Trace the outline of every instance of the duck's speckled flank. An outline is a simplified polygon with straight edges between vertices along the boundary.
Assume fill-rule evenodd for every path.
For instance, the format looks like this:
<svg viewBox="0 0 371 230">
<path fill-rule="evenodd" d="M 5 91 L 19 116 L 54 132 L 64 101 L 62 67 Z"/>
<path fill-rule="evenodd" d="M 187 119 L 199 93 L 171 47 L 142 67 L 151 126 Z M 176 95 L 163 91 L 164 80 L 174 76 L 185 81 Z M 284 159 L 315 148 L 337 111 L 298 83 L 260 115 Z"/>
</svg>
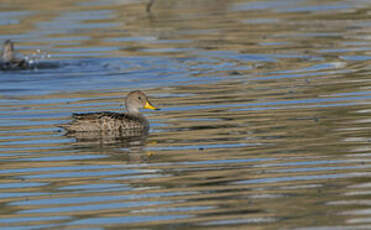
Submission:
<svg viewBox="0 0 371 230">
<path fill-rule="evenodd" d="M 58 126 L 64 128 L 69 132 L 87 132 L 111 130 L 121 131 L 130 129 L 141 130 L 145 130 L 149 128 L 149 123 L 143 115 L 139 114 L 135 116 L 130 114 L 123 113 L 105 112 L 99 112 L 97 113 L 77 114 L 73 114 L 73 121 L 67 124 L 62 125 Z"/>
</svg>

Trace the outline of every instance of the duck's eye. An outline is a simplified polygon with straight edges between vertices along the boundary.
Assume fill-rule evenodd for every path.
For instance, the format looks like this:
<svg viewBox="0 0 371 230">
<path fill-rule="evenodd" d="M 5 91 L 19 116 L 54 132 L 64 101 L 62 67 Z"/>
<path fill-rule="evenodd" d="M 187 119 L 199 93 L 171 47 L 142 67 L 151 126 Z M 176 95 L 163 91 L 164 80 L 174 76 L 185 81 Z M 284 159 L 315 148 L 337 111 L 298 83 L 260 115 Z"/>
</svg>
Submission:
<svg viewBox="0 0 371 230">
<path fill-rule="evenodd" d="M 141 100 L 142 99 L 139 95 L 138 99 Z"/>
</svg>

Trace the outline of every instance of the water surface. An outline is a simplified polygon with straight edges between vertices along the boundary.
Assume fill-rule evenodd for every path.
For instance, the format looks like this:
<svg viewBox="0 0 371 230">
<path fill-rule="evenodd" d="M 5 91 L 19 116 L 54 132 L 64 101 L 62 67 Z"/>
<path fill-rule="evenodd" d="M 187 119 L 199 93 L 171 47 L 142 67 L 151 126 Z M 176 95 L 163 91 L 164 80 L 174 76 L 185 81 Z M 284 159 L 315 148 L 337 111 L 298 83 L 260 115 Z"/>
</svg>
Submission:
<svg viewBox="0 0 371 230">
<path fill-rule="evenodd" d="M 51 63 L 57 68 L 34 68 L 26 70 L 0 72 L 0 199 L 1 203 L 0 228 L 9 229 L 298 229 L 371 229 L 371 163 L 371 145 L 370 16 L 371 4 L 367 1 L 290 1 L 207 0 L 203 1 L 156 0 L 150 12 L 146 12 L 146 2 L 133 0 L 89 1 L 22 1 L 0 1 L 0 41 L 15 40 L 17 51 L 42 63 Z M 121 111 L 124 95 L 134 89 L 142 89 L 162 111 L 144 111 L 151 122 L 150 134 L 144 137 L 127 139 L 107 137 L 70 136 L 55 125 L 68 122 L 73 112 Z"/>
</svg>

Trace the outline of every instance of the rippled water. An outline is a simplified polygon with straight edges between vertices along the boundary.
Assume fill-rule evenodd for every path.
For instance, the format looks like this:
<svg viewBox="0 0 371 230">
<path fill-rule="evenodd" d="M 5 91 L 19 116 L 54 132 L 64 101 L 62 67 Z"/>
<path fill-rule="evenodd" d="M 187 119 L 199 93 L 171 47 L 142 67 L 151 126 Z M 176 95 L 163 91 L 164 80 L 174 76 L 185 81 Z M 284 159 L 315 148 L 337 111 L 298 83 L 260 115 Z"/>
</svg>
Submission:
<svg viewBox="0 0 371 230">
<path fill-rule="evenodd" d="M 371 42 L 371 4 L 368 0 L 340 1 L 284 0 L 280 1 L 216 0 L 155 0 L 150 12 L 146 12 L 146 2 L 133 0 L 85 1 L 4 1 L 0 2 L 0 43 L 11 38 L 16 44 L 16 49 L 28 57 L 43 54 L 40 63 L 51 63 L 54 68 L 37 68 L 26 70 L 0 72 L 0 228 L 9 229 L 303 229 L 371 229 L 371 82 L 370 78 Z M 150 134 L 146 137 L 127 139 L 104 137 L 88 139 L 83 136 L 70 136 L 55 125 L 69 122 L 72 112 L 122 111 L 123 97 L 133 89 L 142 89 L 162 111 L 144 112 L 151 122 Z"/>
</svg>

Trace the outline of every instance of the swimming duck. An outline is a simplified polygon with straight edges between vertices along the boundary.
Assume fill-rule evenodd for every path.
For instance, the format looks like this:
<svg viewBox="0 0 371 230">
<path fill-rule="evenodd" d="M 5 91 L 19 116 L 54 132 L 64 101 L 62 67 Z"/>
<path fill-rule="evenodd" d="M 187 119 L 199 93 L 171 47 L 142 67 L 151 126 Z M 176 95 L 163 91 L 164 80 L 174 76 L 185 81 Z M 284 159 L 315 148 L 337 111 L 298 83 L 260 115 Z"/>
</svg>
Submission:
<svg viewBox="0 0 371 230">
<path fill-rule="evenodd" d="M 140 109 L 144 108 L 154 110 L 160 110 L 151 104 L 147 97 L 142 91 L 137 90 L 129 93 L 125 99 L 125 104 L 127 113 L 106 112 L 89 113 L 81 114 L 72 114 L 73 121 L 69 123 L 58 126 L 65 129 L 68 133 L 83 132 L 95 132 L 99 131 L 110 132 L 114 131 L 117 132 L 127 133 L 127 131 L 132 130 L 148 131 L 149 127 L 149 123 L 147 119 L 140 113 Z"/>
<path fill-rule="evenodd" d="M 6 40 L 3 45 L 2 53 L 0 61 L 0 67 L 3 69 L 10 69 L 23 68 L 27 68 L 28 66 L 28 64 L 26 60 L 15 57 L 14 44 L 11 40 Z"/>
</svg>

